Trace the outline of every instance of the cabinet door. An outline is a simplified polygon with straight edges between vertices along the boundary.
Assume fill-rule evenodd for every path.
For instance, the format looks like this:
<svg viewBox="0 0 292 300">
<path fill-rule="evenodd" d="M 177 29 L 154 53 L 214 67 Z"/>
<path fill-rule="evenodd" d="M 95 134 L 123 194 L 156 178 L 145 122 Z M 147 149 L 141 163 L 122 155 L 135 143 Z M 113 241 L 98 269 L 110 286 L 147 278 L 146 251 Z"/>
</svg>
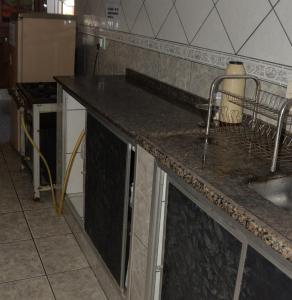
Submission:
<svg viewBox="0 0 292 300">
<path fill-rule="evenodd" d="M 288 300 L 292 299 L 292 280 L 280 270 L 255 250 L 249 246 L 248 248 L 241 287 L 240 300 L 256 300 L 260 299 L 269 300 Z"/>
<path fill-rule="evenodd" d="M 232 235 L 217 223 L 173 185 L 169 184 L 166 224 L 165 245 L 161 300 L 192 300 L 197 299 L 204 300 L 233 299 L 238 268 L 241 250 L 241 243 Z"/>
<path fill-rule="evenodd" d="M 93 117 L 88 113 L 87 122 L 86 161 L 85 205 L 85 228 L 101 256 L 119 284 L 121 279 L 123 237 L 124 216 L 125 198 L 126 169 L 127 161 L 127 144 L 122 141 Z"/>
</svg>

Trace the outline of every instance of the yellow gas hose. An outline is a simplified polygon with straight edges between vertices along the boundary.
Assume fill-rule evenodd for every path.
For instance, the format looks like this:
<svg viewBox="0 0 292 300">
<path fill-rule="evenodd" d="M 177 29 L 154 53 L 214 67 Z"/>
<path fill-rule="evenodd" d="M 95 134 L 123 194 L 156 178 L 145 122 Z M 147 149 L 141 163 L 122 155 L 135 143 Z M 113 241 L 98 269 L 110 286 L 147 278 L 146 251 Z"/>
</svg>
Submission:
<svg viewBox="0 0 292 300">
<path fill-rule="evenodd" d="M 49 181 L 51 190 L 53 205 L 54 208 L 57 213 L 58 213 L 57 203 L 56 200 L 54 188 L 52 180 L 52 178 L 49 166 L 46 159 L 45 158 L 38 147 L 35 143 L 33 139 L 30 135 L 25 124 L 24 117 L 22 114 L 21 122 L 24 132 L 26 136 L 34 148 L 35 148 L 43 162 L 45 166 L 49 177 Z"/>
<path fill-rule="evenodd" d="M 74 161 L 79 147 L 85 135 L 85 131 L 83 130 L 82 130 L 76 142 L 67 167 L 65 172 L 64 181 L 64 182 L 61 189 L 61 197 L 59 202 L 58 213 L 60 216 L 63 212 L 63 209 L 64 205 L 65 195 L 67 188 L 68 182 L 71 172 Z"/>
<path fill-rule="evenodd" d="M 43 161 L 45 165 L 49 178 L 50 185 L 51 191 L 52 196 L 53 206 L 57 214 L 60 215 L 62 214 L 64 205 L 65 195 L 67 188 L 73 164 L 78 150 L 83 139 L 85 135 L 85 131 L 83 129 L 81 132 L 76 142 L 67 167 L 65 172 L 64 181 L 61 188 L 61 195 L 59 203 L 59 206 L 56 200 L 54 187 L 53 185 L 52 178 L 49 166 L 45 158 L 29 133 L 25 124 L 24 120 L 24 116 L 22 116 L 21 120 L 21 124 L 24 130 L 24 132 L 28 139 L 32 145 L 36 150 Z"/>
</svg>

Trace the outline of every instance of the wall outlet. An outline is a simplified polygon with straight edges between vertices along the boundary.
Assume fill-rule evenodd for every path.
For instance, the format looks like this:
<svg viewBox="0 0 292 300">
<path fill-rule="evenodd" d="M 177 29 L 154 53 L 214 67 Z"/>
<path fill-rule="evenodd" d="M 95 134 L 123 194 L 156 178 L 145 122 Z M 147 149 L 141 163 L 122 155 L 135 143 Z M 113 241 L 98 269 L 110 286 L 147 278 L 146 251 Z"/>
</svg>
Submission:
<svg viewBox="0 0 292 300">
<path fill-rule="evenodd" d="M 292 80 L 291 78 L 288 82 L 286 93 L 286 98 L 291 99 L 292 97 Z"/>
<path fill-rule="evenodd" d="M 101 49 L 105 50 L 107 45 L 106 38 L 103 36 L 98 36 L 98 42 L 100 45 L 100 49 Z"/>
</svg>

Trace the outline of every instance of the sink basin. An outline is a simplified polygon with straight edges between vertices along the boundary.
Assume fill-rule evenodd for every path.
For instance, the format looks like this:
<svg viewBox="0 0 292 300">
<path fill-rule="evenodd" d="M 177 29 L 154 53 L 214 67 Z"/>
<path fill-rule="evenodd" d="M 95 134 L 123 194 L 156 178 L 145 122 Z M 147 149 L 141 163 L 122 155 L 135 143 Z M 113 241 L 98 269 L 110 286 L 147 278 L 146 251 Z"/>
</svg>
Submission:
<svg viewBox="0 0 292 300">
<path fill-rule="evenodd" d="M 292 209 L 292 177 L 285 176 L 287 177 L 278 177 L 270 179 L 265 181 L 257 182 L 253 182 L 249 184 L 252 189 L 269 201 L 278 206 L 283 208 Z"/>
</svg>

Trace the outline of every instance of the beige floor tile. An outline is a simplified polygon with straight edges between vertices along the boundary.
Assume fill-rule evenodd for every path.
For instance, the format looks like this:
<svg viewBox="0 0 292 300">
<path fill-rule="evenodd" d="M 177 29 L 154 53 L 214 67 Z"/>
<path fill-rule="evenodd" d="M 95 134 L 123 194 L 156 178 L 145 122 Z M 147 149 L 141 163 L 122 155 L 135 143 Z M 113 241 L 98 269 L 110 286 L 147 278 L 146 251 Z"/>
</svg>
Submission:
<svg viewBox="0 0 292 300">
<path fill-rule="evenodd" d="M 44 275 L 43 277 L 38 277 L 29 279 L 6 283 L 0 285 L 0 300 L 53 300 L 55 299 L 47 279 Z"/>
<path fill-rule="evenodd" d="M 63 235 L 71 232 L 63 216 L 57 216 L 55 211 L 51 208 L 46 209 L 26 211 L 25 214 L 31 231 L 34 238 L 39 238 L 59 235 Z"/>
<path fill-rule="evenodd" d="M 8 144 L 3 144 L 5 145 L 1 145 L 2 152 L 5 160 L 7 164 L 6 165 L 9 171 L 19 172 L 21 169 L 21 159 L 19 154 Z"/>
<path fill-rule="evenodd" d="M 14 213 L 9 213 L 0 215 L 0 243 L 6 243 L 16 241 L 20 241 L 27 240 L 31 239 L 31 235 L 25 219 L 22 212 L 18 212 Z"/>
<path fill-rule="evenodd" d="M 37 252 L 34 245 L 33 241 L 20 241 L 22 242 L 17 242 L 5 244 L 0 244 L 0 282 L 5 282 L 23 279 L 44 275 L 44 271 L 40 260 Z"/>
<path fill-rule="evenodd" d="M 4 213 L 21 211 L 21 207 L 16 194 L 14 190 L 12 189 L 0 189 L 0 213 Z"/>
<path fill-rule="evenodd" d="M 34 210 L 34 209 L 38 210 L 40 209 L 51 208 L 53 205 L 51 194 L 50 192 L 42 192 L 40 201 L 34 201 L 33 198 L 33 194 L 32 192 L 29 196 L 19 195 L 18 196 L 24 211 L 30 210 Z"/>
<path fill-rule="evenodd" d="M 59 273 L 49 276 L 49 280 L 57 300 L 106 300 L 104 293 L 94 274 L 90 268 L 72 271 L 63 273 Z"/>
<path fill-rule="evenodd" d="M 7 190 L 14 190 L 13 184 L 11 179 L 8 174 L 7 176 L 3 176 L 1 177 L 0 186 L 1 191 L 2 189 Z M 2 170 L 0 165 L 0 171 L 3 172 L 3 168 Z M 4 172 L 6 173 L 5 169 Z"/>
<path fill-rule="evenodd" d="M 89 266 L 75 239 L 71 233 L 67 235 L 59 236 L 37 239 L 35 241 L 41 257 L 43 263 L 47 273 L 50 274 L 61 272 L 74 270 L 83 268 Z"/>
</svg>

